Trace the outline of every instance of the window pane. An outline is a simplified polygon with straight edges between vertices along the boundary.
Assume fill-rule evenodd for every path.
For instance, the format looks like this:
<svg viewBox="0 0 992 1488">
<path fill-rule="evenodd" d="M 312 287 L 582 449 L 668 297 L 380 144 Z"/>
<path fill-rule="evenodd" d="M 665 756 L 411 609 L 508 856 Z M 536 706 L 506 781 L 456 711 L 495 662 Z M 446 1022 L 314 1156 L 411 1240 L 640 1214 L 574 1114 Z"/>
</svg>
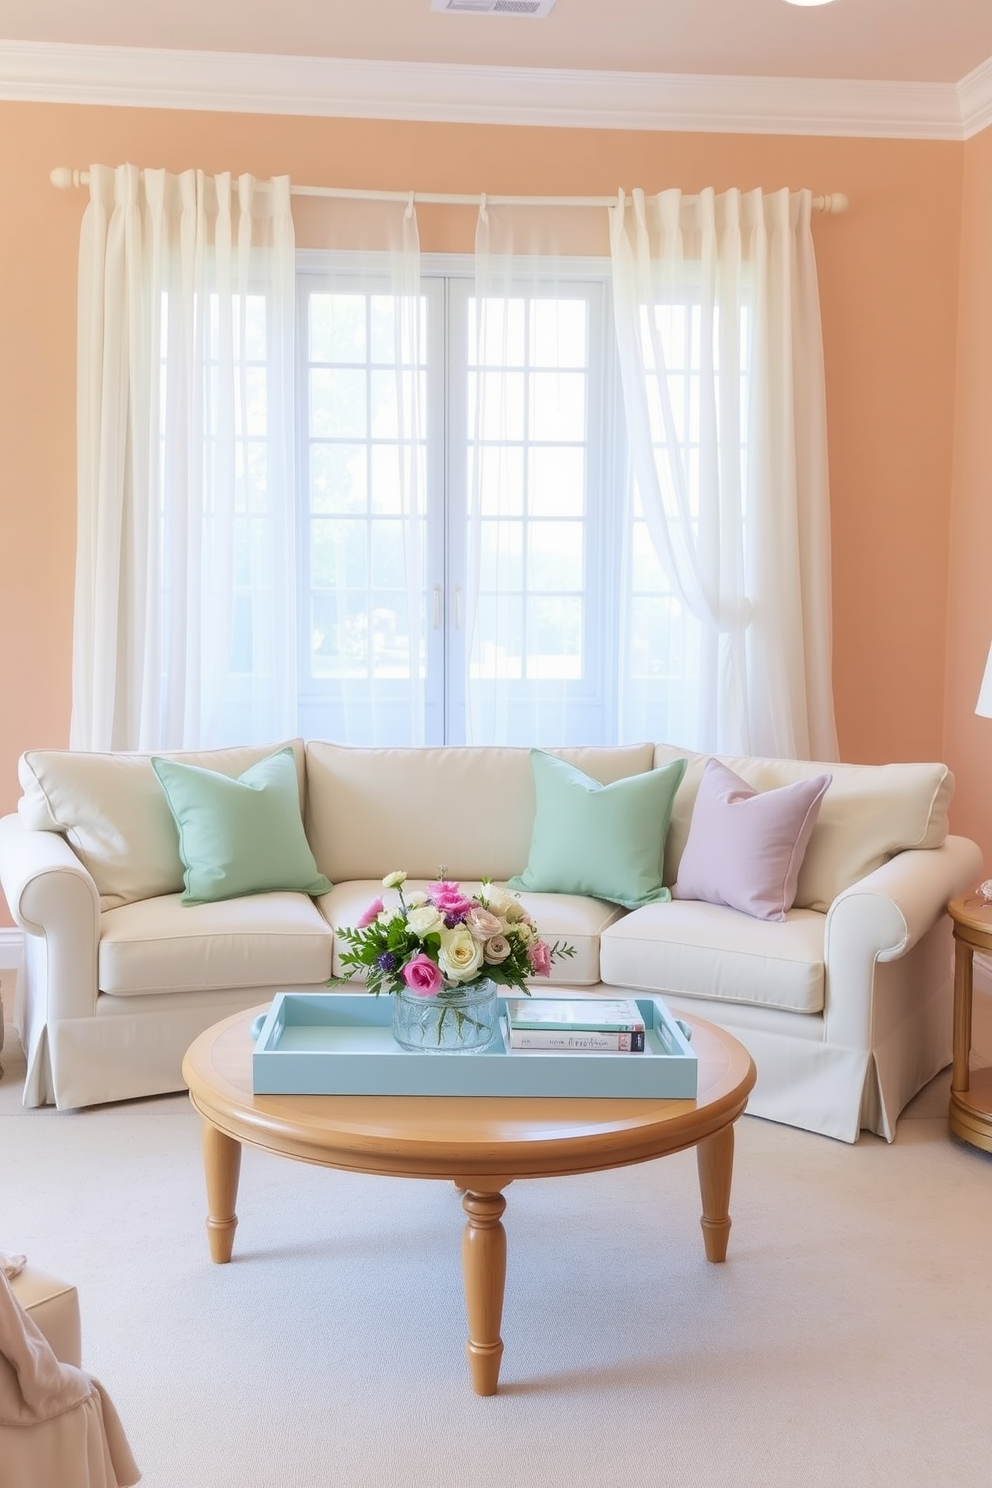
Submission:
<svg viewBox="0 0 992 1488">
<path fill-rule="evenodd" d="M 498 599 L 483 594 L 478 603 L 475 640 L 470 667 L 470 676 L 479 680 L 493 679 L 513 680 L 522 678 L 523 626 L 523 603 L 521 599 L 504 596 Z"/>
<path fill-rule="evenodd" d="M 310 507 L 312 512 L 343 513 L 363 512 L 366 508 L 367 482 L 366 446 L 350 444 L 315 444 L 310 445 L 310 474 L 311 492 Z"/>
<path fill-rule="evenodd" d="M 311 583 L 317 588 L 364 587 L 367 583 L 367 528 L 364 522 L 345 519 L 316 518 L 311 525 Z"/>
<path fill-rule="evenodd" d="M 529 587 L 536 590 L 581 590 L 584 582 L 583 562 L 584 558 L 583 525 L 577 522 L 531 522 L 528 529 L 528 565 Z"/>
<path fill-rule="evenodd" d="M 400 589 L 405 583 L 405 561 L 402 523 L 388 520 L 377 520 L 368 527 L 371 545 L 371 581 L 374 586 Z"/>
<path fill-rule="evenodd" d="M 471 438 L 477 433 L 485 441 L 521 440 L 524 436 L 525 380 L 523 373 L 507 372 L 488 372 L 480 375 L 470 372 L 468 382 L 468 425 Z M 481 411 L 477 409 L 477 398 L 481 395 L 482 402 Z"/>
<path fill-rule="evenodd" d="M 535 680 L 567 679 L 578 680 L 582 674 L 582 599 L 537 597 L 528 602 L 528 640 L 527 677 Z"/>
<path fill-rule="evenodd" d="M 387 371 L 373 371 L 370 375 L 371 415 L 371 430 L 373 437 L 390 439 L 414 437 L 422 420 L 422 411 L 426 406 L 426 380 L 422 374 L 415 381 L 412 373 L 398 373 L 391 369 Z"/>
<path fill-rule="evenodd" d="M 468 325 L 469 347 L 468 361 L 471 366 L 484 365 L 489 366 L 522 367 L 525 362 L 525 345 L 526 303 L 523 298 L 504 299 L 492 298 L 483 300 L 477 340 L 477 303 L 474 298 L 469 301 Z"/>
<path fill-rule="evenodd" d="M 368 625 L 367 602 L 364 595 L 354 596 L 342 593 L 334 595 L 319 594 L 313 595 L 311 610 L 311 673 L 314 678 L 353 678 L 366 676 L 368 669 Z"/>
<path fill-rule="evenodd" d="M 427 309 L 425 297 L 420 297 L 417 306 L 417 323 L 413 324 L 414 309 L 409 300 L 403 297 L 373 294 L 370 298 L 370 361 L 392 366 L 397 360 L 404 365 L 412 364 L 416 350 L 423 362 L 426 349 L 427 323 L 426 317 Z M 417 336 L 417 344 L 413 345 L 413 335 Z"/>
<path fill-rule="evenodd" d="M 550 298 L 534 300 L 531 305 L 531 362 L 536 366 L 584 368 L 587 363 L 587 345 L 586 341 L 587 307 L 585 299 Z"/>
<path fill-rule="evenodd" d="M 366 359 L 366 316 L 364 295 L 315 292 L 309 296 L 310 316 L 310 359 L 315 362 L 364 363 Z"/>
<path fill-rule="evenodd" d="M 407 622 L 407 604 L 405 594 L 378 593 L 373 597 L 372 612 L 372 673 L 377 678 L 409 679 L 410 673 L 409 626 Z"/>
<path fill-rule="evenodd" d="M 481 525 L 481 547 L 480 588 L 484 591 L 494 591 L 502 594 L 508 591 L 519 591 L 523 583 L 522 562 L 522 549 L 523 525 L 518 522 L 486 520 Z"/>
<path fill-rule="evenodd" d="M 523 514 L 524 487 L 523 470 L 523 451 L 521 447 L 503 445 L 469 449 L 469 474 L 468 491 L 472 490 L 475 463 L 478 459 L 481 511 L 484 516 L 514 516 Z"/>
<path fill-rule="evenodd" d="M 533 448 L 528 455 L 529 481 L 529 509 L 533 516 L 544 517 L 583 516 L 585 511 L 585 482 L 586 460 L 584 448 L 564 447 Z"/>
<path fill-rule="evenodd" d="M 310 432 L 314 436 L 353 438 L 364 438 L 367 432 L 366 379 L 364 372 L 339 369 L 313 369 L 310 374 L 311 396 Z"/>
<path fill-rule="evenodd" d="M 586 434 L 586 378 L 584 373 L 566 373 L 541 372 L 533 374 L 530 380 L 530 402 L 531 438 L 544 441 L 583 441 Z"/>
</svg>

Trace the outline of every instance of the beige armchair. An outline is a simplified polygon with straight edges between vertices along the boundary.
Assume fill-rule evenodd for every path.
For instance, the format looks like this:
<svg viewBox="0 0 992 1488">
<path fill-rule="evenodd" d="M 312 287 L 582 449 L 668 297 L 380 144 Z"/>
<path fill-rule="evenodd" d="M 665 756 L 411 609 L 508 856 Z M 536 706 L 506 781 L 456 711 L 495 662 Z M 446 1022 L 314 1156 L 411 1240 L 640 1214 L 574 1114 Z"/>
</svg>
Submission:
<svg viewBox="0 0 992 1488">
<path fill-rule="evenodd" d="M 0 1488 L 129 1488 L 141 1478 L 115 1408 L 99 1381 L 80 1368 L 80 1331 L 77 1289 L 24 1265 L 22 1257 L 0 1257 Z"/>
</svg>

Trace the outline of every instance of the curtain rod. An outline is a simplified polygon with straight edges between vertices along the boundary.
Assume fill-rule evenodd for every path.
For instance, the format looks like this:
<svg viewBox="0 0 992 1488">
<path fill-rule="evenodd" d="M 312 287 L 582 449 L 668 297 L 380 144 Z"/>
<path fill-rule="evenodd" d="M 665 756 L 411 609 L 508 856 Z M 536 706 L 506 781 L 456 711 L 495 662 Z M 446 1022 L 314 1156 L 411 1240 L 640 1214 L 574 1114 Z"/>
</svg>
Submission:
<svg viewBox="0 0 992 1488">
<path fill-rule="evenodd" d="M 430 204 L 478 206 L 483 202 L 493 206 L 537 206 L 598 208 L 616 206 L 617 196 L 580 197 L 508 196 L 481 194 L 428 193 L 291 185 L 291 195 L 373 201 L 385 201 Z M 51 183 L 60 190 L 89 184 L 89 171 L 58 167 L 50 172 Z M 848 197 L 840 192 L 812 197 L 813 210 L 836 214 L 847 211 Z"/>
</svg>

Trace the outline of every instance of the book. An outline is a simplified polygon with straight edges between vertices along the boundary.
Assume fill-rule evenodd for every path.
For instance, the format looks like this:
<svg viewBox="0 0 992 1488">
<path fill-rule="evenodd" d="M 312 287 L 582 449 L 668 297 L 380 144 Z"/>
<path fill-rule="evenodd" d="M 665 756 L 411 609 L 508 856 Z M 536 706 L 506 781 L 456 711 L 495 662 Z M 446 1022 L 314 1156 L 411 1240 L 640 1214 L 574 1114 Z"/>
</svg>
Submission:
<svg viewBox="0 0 992 1488">
<path fill-rule="evenodd" d="M 642 1053 L 645 1048 L 645 1033 L 643 1029 L 636 1030 L 607 1032 L 593 1030 L 539 1029 L 518 1029 L 508 1029 L 508 1042 L 511 1050 L 524 1050 L 605 1053 Z"/>
<path fill-rule="evenodd" d="M 511 1034 L 515 1030 L 564 1030 L 572 1033 L 583 1032 L 611 1033 L 645 1031 L 645 1020 L 634 999 L 542 999 L 532 998 L 509 998 L 506 1003 L 506 1015 Z"/>
</svg>

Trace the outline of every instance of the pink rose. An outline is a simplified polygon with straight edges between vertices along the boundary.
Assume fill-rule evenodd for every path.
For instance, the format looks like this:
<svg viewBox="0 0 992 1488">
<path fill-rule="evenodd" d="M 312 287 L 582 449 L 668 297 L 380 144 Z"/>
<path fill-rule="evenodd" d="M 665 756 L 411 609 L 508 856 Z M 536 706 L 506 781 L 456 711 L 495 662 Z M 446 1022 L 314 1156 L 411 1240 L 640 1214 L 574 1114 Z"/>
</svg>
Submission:
<svg viewBox="0 0 992 1488">
<path fill-rule="evenodd" d="M 432 996 L 440 991 L 443 983 L 442 975 L 436 963 L 424 953 L 420 953 L 408 961 L 402 969 L 402 977 L 408 989 L 417 996 Z"/>
<path fill-rule="evenodd" d="M 356 928 L 363 929 L 372 924 L 383 910 L 384 906 L 382 898 L 377 898 L 366 910 L 359 919 Z"/>
<path fill-rule="evenodd" d="M 441 881 L 427 886 L 428 895 L 439 911 L 447 917 L 463 919 L 473 908 L 474 901 L 466 896 L 457 882 Z"/>
<path fill-rule="evenodd" d="M 551 964 L 550 948 L 544 940 L 536 939 L 528 947 L 528 957 L 532 972 L 537 976 L 550 976 Z"/>
<path fill-rule="evenodd" d="M 466 925 L 474 936 L 478 939 L 484 941 L 501 933 L 502 923 L 496 916 L 480 905 L 474 904 L 469 911 L 466 917 Z"/>
</svg>

